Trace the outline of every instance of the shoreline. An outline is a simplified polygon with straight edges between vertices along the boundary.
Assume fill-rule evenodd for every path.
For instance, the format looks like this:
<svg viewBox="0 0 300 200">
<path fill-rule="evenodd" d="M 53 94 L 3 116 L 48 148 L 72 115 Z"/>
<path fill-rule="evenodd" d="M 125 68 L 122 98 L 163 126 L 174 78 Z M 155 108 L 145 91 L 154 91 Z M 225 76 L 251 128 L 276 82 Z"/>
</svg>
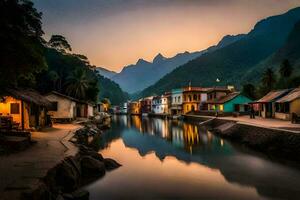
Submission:
<svg viewBox="0 0 300 200">
<path fill-rule="evenodd" d="M 249 124 L 233 120 L 213 117 L 195 116 L 191 116 L 185 115 L 184 118 L 187 121 L 199 122 L 212 133 L 221 137 L 237 143 L 237 144 L 244 145 L 255 151 L 263 153 L 269 157 L 281 160 L 285 160 L 295 162 L 300 162 L 300 132 L 291 130 L 276 128 L 261 126 L 254 124 Z"/>
</svg>

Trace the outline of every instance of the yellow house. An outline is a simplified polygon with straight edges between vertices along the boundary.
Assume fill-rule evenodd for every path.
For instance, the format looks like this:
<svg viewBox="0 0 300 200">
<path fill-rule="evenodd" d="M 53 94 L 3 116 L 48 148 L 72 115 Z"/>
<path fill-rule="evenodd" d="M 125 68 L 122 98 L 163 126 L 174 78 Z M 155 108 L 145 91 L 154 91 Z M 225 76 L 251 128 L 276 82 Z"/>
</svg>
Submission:
<svg viewBox="0 0 300 200">
<path fill-rule="evenodd" d="M 183 110 L 183 114 L 185 114 L 189 112 L 198 111 L 200 110 L 200 106 L 205 102 L 207 101 L 207 93 L 209 89 L 210 88 L 192 87 L 185 87 L 187 88 L 183 88 L 183 100 L 182 104 Z"/>
<path fill-rule="evenodd" d="M 297 88 L 293 90 L 286 95 L 279 99 L 275 102 L 275 118 L 280 119 L 287 120 L 291 120 L 293 114 L 300 115 L 300 88 Z"/>
<path fill-rule="evenodd" d="M 26 89 L 8 89 L 0 96 L 0 119 L 3 123 L 5 121 L 11 121 L 14 127 L 18 129 L 38 129 L 47 125 L 50 123 L 47 114 L 47 107 L 51 106 L 51 103 L 45 98 L 41 95 L 35 91 Z M 1 123 L 0 126 L 5 124 Z"/>
</svg>

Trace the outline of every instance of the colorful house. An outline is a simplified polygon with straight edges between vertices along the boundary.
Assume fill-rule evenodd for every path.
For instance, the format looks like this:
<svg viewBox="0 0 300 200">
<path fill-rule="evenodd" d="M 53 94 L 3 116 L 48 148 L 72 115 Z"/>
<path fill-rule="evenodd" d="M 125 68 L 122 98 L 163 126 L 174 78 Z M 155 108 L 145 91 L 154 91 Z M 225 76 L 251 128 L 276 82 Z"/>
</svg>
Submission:
<svg viewBox="0 0 300 200">
<path fill-rule="evenodd" d="M 50 119 L 47 115 L 47 109 L 51 106 L 51 102 L 50 102 L 45 98 L 37 92 L 33 90 L 23 89 L 6 89 L 0 98 L 0 119 L 1 123 L 0 128 L 2 128 L 9 125 L 6 123 L 10 123 L 11 127 L 24 130 L 37 129 L 44 127 L 51 123 Z"/>
<path fill-rule="evenodd" d="M 225 96 L 221 96 L 220 98 L 212 100 L 207 101 L 208 106 L 208 110 L 211 111 L 222 113 L 227 113 L 240 112 L 240 113 L 248 111 L 249 106 L 248 105 L 252 100 L 246 97 L 239 92 L 234 92 L 230 93 Z"/>
<path fill-rule="evenodd" d="M 151 113 L 152 109 L 152 101 L 153 97 L 145 97 L 147 98 L 143 98 L 141 101 L 141 112 L 142 114 L 146 114 Z"/>
<path fill-rule="evenodd" d="M 140 115 L 141 113 L 141 105 L 139 101 L 132 101 L 134 102 L 130 102 L 129 105 L 129 114 L 134 115 Z"/>
<path fill-rule="evenodd" d="M 181 115 L 182 113 L 183 94 L 183 89 L 179 88 L 181 89 L 174 89 L 171 91 L 170 100 L 171 103 L 170 108 L 170 114 L 173 115 Z"/>
<path fill-rule="evenodd" d="M 292 115 L 295 114 L 298 116 L 300 115 L 300 88 L 296 88 L 284 96 L 277 100 L 276 99 L 275 106 L 275 118 L 279 119 L 288 120 L 292 120 Z"/>
<path fill-rule="evenodd" d="M 209 89 L 210 88 L 194 87 L 185 87 L 187 88 L 183 88 L 183 100 L 182 104 L 183 112 L 181 113 L 185 114 L 192 111 L 199 111 L 201 106 L 207 101 L 207 93 Z"/>
<path fill-rule="evenodd" d="M 169 99 L 170 95 L 160 95 L 162 96 L 157 96 L 153 97 L 152 102 L 152 113 L 157 114 L 168 114 L 169 110 Z"/>
</svg>

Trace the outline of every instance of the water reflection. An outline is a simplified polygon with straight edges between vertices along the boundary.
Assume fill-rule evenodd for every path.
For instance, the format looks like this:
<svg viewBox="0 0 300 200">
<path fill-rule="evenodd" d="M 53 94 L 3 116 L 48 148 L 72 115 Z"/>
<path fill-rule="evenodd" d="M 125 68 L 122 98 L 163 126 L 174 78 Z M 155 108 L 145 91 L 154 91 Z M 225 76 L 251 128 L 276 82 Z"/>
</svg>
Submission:
<svg viewBox="0 0 300 200">
<path fill-rule="evenodd" d="M 104 134 L 99 142 L 99 146 L 104 156 L 113 157 L 123 164 L 123 167 L 109 174 L 88 188 L 91 192 L 92 199 L 105 198 L 111 199 L 124 197 L 128 198 L 137 197 L 149 198 L 153 197 L 207 199 L 278 199 L 297 199 L 300 195 L 300 176 L 299 171 L 270 161 L 257 156 L 235 147 L 210 133 L 197 124 L 193 124 L 166 120 L 124 116 L 122 117 L 114 117 L 111 130 Z M 127 186 L 123 189 L 119 189 L 117 194 L 113 188 L 123 188 L 123 184 Z"/>
</svg>

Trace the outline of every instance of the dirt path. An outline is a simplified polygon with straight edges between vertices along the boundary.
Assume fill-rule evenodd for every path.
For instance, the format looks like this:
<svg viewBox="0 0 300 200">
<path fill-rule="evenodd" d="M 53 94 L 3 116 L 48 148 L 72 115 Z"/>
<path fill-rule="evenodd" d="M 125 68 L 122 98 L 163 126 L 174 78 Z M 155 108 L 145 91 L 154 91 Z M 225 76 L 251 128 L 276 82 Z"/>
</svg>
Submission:
<svg viewBox="0 0 300 200">
<path fill-rule="evenodd" d="M 1 199 L 7 199 L 11 200 L 19 198 L 20 193 L 34 187 L 38 184 L 39 179 L 44 177 L 49 169 L 53 167 L 65 157 L 69 155 L 75 155 L 77 152 L 77 148 L 72 143 L 68 142 L 69 138 L 72 137 L 74 131 L 81 127 L 76 124 L 58 124 L 53 126 L 53 128 L 46 129 L 42 132 L 32 132 L 32 140 L 38 141 L 33 146 L 21 152 L 20 152 L 6 156 L 0 156 L 0 191 Z"/>
</svg>

